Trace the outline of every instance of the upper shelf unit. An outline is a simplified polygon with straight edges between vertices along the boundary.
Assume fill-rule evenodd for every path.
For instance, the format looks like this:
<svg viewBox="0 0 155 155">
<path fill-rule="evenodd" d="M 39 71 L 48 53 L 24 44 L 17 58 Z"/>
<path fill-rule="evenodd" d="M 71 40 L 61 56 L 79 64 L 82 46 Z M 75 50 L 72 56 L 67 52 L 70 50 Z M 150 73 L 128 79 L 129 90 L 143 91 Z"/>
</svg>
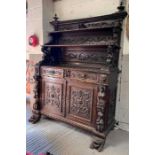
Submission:
<svg viewBox="0 0 155 155">
<path fill-rule="evenodd" d="M 117 67 L 119 54 L 122 25 L 123 20 L 127 14 L 124 10 L 119 9 L 120 11 L 109 15 L 87 18 L 71 20 L 62 21 L 61 22 L 56 15 L 51 23 L 54 31 L 49 32 L 49 41 L 43 45 L 41 49 L 44 54 L 44 59 L 43 65 L 50 65 L 64 63 L 69 63 L 67 64 L 78 62 L 78 63 L 93 64 L 101 64 L 106 66 Z"/>
<path fill-rule="evenodd" d="M 111 46 L 120 47 L 119 40 L 120 36 L 119 36 L 122 29 L 122 19 L 126 16 L 126 12 L 122 11 L 123 12 L 120 12 L 108 15 L 91 18 L 73 20 L 59 21 L 57 16 L 54 17 L 54 21 L 50 22 L 53 26 L 55 30 L 48 33 L 51 38 L 49 42 L 41 46 L 44 47 L 49 47 L 54 48 L 58 47 L 62 48 L 73 47 L 79 47 L 84 48 L 91 47 L 95 48 Z"/>
</svg>

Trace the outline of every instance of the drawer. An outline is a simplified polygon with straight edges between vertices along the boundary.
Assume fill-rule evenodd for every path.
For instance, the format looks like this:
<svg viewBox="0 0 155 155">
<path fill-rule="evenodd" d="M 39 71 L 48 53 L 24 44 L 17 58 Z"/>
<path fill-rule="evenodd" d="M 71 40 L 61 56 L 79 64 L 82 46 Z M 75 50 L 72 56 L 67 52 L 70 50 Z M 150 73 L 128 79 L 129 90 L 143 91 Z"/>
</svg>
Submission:
<svg viewBox="0 0 155 155">
<path fill-rule="evenodd" d="M 63 78 L 63 69 L 47 68 L 42 67 L 41 70 L 41 75 L 44 76 L 48 76 L 56 78 Z"/>
<path fill-rule="evenodd" d="M 84 80 L 82 81 L 91 82 L 97 82 L 98 80 L 98 75 L 94 73 L 83 72 L 79 71 L 71 71 L 70 76 L 71 79 Z"/>
</svg>

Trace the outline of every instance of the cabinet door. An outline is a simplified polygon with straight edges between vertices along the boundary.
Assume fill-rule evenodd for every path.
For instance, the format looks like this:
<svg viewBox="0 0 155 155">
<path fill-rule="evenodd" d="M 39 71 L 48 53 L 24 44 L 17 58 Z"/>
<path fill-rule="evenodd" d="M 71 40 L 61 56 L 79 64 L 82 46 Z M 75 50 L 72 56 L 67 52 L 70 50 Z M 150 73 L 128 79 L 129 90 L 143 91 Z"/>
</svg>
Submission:
<svg viewBox="0 0 155 155">
<path fill-rule="evenodd" d="M 42 113 L 50 116 L 55 115 L 64 116 L 65 100 L 65 93 L 66 81 L 62 79 L 50 78 L 43 78 L 42 81 L 41 103 L 41 111 Z"/>
<path fill-rule="evenodd" d="M 96 106 L 97 98 L 96 100 L 97 92 L 97 86 L 94 84 L 90 84 L 83 82 L 78 82 L 73 80 L 69 80 L 67 84 L 67 97 L 66 101 L 67 111 L 66 116 L 67 118 L 80 123 L 92 126 L 94 126 L 96 115 Z"/>
</svg>

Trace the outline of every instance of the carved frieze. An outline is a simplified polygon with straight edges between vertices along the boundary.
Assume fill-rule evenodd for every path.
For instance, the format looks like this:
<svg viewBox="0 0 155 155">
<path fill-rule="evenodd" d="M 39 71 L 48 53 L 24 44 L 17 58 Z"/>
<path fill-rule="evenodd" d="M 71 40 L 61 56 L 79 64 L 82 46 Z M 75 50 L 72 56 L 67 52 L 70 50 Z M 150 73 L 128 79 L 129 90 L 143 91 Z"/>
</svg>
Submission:
<svg viewBox="0 0 155 155">
<path fill-rule="evenodd" d="M 63 53 L 64 55 L 63 54 L 64 61 L 73 61 L 89 63 L 89 62 L 92 63 L 102 63 L 102 64 L 106 63 L 107 56 L 106 49 L 102 49 L 102 51 L 99 51 L 98 49 L 98 51 L 94 49 L 95 50 L 90 50 L 84 49 L 86 50 L 76 50 L 76 53 L 75 50 L 68 50 Z"/>
<path fill-rule="evenodd" d="M 72 87 L 71 91 L 70 106 L 70 113 L 74 114 L 75 115 L 80 116 L 87 119 L 90 119 L 91 115 L 91 114 L 92 98 L 93 94 L 92 90 L 86 89 L 81 89 L 76 87 Z"/>
<path fill-rule="evenodd" d="M 120 26 L 119 21 L 114 21 L 116 22 L 112 21 L 108 20 L 109 21 L 102 21 L 86 22 L 81 22 L 80 24 L 80 22 L 72 24 L 66 24 L 62 25 L 58 23 L 57 22 L 58 29 L 62 31 L 67 30 L 76 29 L 91 28 L 107 28 L 118 27 Z M 51 23 L 54 24 L 54 23 L 55 22 Z"/>
<path fill-rule="evenodd" d="M 110 21 L 102 21 L 98 22 L 94 22 L 86 23 L 83 25 L 87 28 L 102 28 L 115 27 L 119 26 L 119 22 L 115 21 L 116 22 Z"/>
</svg>

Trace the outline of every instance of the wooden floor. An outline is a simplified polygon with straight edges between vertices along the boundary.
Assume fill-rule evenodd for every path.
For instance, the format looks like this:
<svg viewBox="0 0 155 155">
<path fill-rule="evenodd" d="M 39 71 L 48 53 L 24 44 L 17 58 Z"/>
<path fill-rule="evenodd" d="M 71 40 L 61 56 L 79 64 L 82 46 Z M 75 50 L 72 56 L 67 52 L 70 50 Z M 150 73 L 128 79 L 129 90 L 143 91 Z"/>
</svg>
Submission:
<svg viewBox="0 0 155 155">
<path fill-rule="evenodd" d="M 104 151 L 99 153 L 95 150 L 90 149 L 89 146 L 91 144 L 92 138 L 90 134 L 84 131 L 63 123 L 43 118 L 36 124 L 32 124 L 27 121 L 26 132 L 27 144 L 26 149 L 27 147 L 27 151 L 32 153 L 35 155 L 49 151 L 50 152 L 54 155 L 127 155 L 129 154 L 128 141 L 128 132 L 120 130 L 114 130 L 108 135 L 105 146 Z M 28 106 L 27 107 L 27 120 L 31 116 L 31 112 Z"/>
</svg>

